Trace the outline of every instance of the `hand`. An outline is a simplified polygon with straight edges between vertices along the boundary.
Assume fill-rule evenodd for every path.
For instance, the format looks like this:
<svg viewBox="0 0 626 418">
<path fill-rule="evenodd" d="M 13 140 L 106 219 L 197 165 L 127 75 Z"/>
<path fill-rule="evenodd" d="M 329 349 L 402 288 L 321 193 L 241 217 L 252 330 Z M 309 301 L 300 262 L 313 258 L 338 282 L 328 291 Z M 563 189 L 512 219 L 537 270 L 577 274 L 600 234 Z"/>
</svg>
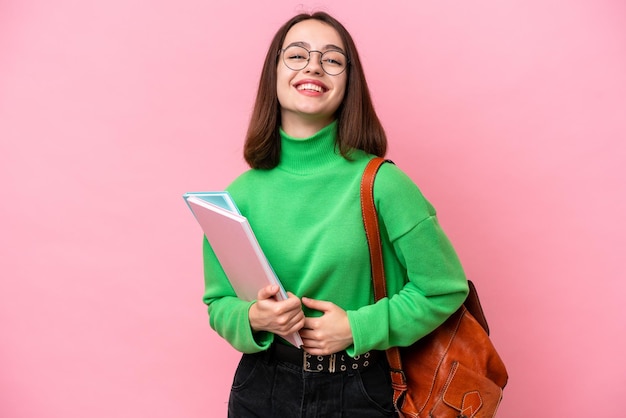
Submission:
<svg viewBox="0 0 626 418">
<path fill-rule="evenodd" d="M 316 300 L 307 298 L 302 298 L 302 302 L 306 307 L 323 312 L 322 317 L 310 318 L 305 318 L 304 322 L 304 326 L 300 332 L 303 342 L 303 349 L 313 355 L 326 355 L 338 352 L 348 347 L 353 343 L 353 339 L 348 317 L 346 312 L 332 302 Z"/>
<path fill-rule="evenodd" d="M 277 301 L 275 297 L 279 291 L 279 287 L 275 285 L 271 285 L 259 290 L 256 302 L 251 305 L 248 314 L 251 327 L 253 331 L 268 331 L 283 337 L 300 330 L 304 324 L 304 315 L 299 298 L 292 293 L 288 293 L 288 299 L 281 301 Z"/>
</svg>

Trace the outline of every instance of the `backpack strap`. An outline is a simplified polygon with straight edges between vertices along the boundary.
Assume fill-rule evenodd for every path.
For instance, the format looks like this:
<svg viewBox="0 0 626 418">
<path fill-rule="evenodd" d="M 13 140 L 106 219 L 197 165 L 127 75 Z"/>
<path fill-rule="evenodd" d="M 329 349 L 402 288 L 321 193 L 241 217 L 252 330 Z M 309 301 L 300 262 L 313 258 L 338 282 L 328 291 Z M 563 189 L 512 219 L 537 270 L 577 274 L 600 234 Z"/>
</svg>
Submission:
<svg viewBox="0 0 626 418">
<path fill-rule="evenodd" d="M 373 195 L 374 183 L 375 177 L 380 167 L 386 162 L 394 163 L 379 157 L 374 157 L 367 165 L 363 174 L 360 191 L 361 199 L 362 215 L 369 248 L 375 299 L 377 301 L 383 298 L 387 295 L 385 278 L 378 218 Z M 394 404 L 396 404 L 400 398 L 407 390 L 407 384 L 406 377 L 403 371 L 400 355 L 398 347 L 391 347 L 385 351 L 386 353 L 390 368 L 392 384 L 394 391 Z"/>
<path fill-rule="evenodd" d="M 373 193 L 375 177 L 379 169 L 387 160 L 379 157 L 374 157 L 367 165 L 363 174 L 360 191 L 362 215 L 369 248 L 375 299 L 377 301 L 385 297 L 387 294 L 380 238 L 378 217 L 374 201 L 374 197 Z"/>
</svg>

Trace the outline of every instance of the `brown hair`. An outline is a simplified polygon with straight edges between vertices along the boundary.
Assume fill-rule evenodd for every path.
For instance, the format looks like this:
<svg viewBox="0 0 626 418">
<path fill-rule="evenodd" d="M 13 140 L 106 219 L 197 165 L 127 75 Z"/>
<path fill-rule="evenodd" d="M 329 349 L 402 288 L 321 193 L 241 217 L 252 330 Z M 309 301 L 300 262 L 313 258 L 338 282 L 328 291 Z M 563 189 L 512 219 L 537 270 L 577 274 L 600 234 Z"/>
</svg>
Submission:
<svg viewBox="0 0 626 418">
<path fill-rule="evenodd" d="M 384 130 L 375 112 L 356 47 L 351 36 L 342 24 L 325 12 L 317 12 L 312 14 L 300 14 L 287 21 L 277 32 L 272 40 L 265 59 L 260 79 L 255 103 L 244 146 L 244 158 L 252 168 L 267 169 L 274 168 L 280 161 L 280 106 L 277 95 L 277 73 L 278 53 L 281 48 L 287 33 L 295 24 L 308 19 L 316 19 L 329 25 L 337 31 L 344 44 L 349 62 L 346 89 L 342 103 L 336 111 L 337 127 L 337 146 L 342 156 L 347 159 L 351 150 L 358 149 L 382 157 L 386 154 L 387 142 Z"/>
</svg>

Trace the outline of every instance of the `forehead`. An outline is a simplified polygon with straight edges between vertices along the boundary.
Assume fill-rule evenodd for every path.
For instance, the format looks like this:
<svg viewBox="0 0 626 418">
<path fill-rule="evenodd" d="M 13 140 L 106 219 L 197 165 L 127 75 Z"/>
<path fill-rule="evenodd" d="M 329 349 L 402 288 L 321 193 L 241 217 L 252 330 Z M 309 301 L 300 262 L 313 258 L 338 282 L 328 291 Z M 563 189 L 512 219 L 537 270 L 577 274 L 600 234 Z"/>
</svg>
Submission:
<svg viewBox="0 0 626 418">
<path fill-rule="evenodd" d="M 307 44 L 313 49 L 323 48 L 328 45 L 334 45 L 344 49 L 345 47 L 338 32 L 331 26 L 318 20 L 313 19 L 309 19 L 298 23 L 291 27 L 287 33 L 284 42 L 283 47 L 296 42 Z"/>
</svg>

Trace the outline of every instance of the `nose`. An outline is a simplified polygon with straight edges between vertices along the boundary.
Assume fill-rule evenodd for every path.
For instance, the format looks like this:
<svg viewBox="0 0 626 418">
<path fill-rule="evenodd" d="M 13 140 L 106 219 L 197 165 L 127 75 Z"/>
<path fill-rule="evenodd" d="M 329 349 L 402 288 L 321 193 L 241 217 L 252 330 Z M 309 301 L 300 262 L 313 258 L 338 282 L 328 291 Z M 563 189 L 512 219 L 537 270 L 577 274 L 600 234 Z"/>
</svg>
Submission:
<svg viewBox="0 0 626 418">
<path fill-rule="evenodd" d="M 321 60 L 321 55 L 322 53 L 318 51 L 310 51 L 309 54 L 309 59 L 304 69 L 305 72 L 313 72 L 316 74 L 322 74 L 323 72 Z M 316 53 L 320 55 L 314 59 L 313 53 Z"/>
</svg>

